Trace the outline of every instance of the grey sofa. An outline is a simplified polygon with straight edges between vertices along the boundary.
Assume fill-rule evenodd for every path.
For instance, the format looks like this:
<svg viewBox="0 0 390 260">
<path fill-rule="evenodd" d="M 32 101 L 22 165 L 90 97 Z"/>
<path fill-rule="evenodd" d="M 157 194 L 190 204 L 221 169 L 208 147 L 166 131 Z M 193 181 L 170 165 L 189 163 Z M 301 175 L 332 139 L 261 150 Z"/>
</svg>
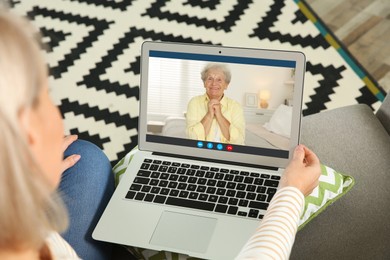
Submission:
<svg viewBox="0 0 390 260">
<path fill-rule="evenodd" d="M 390 259 L 390 94 L 375 115 L 367 105 L 355 105 L 336 109 L 305 117 L 302 122 L 302 142 L 314 150 L 324 164 L 354 177 L 356 183 L 350 192 L 330 206 L 312 221 L 297 234 L 290 259 Z"/>
</svg>

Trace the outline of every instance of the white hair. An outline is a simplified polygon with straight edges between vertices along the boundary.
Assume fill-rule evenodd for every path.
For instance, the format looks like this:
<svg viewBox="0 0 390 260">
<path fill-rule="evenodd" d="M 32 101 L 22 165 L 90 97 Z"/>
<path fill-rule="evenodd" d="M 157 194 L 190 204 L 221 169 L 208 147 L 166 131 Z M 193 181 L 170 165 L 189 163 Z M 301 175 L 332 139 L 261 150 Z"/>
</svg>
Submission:
<svg viewBox="0 0 390 260">
<path fill-rule="evenodd" d="M 19 117 L 22 110 L 32 108 L 37 105 L 39 94 L 47 79 L 47 70 L 40 52 L 39 46 L 35 38 L 38 33 L 23 19 L 6 12 L 0 8 L 0 211 L 0 250 L 16 250 L 26 247 L 41 247 L 50 231 L 61 231 L 65 229 L 68 223 L 66 211 L 62 201 L 57 194 L 53 192 L 47 179 L 35 161 L 27 142 L 27 138 L 21 127 Z"/>
<path fill-rule="evenodd" d="M 231 80 L 231 74 L 230 70 L 227 65 L 220 63 L 208 63 L 203 69 L 201 72 L 201 78 L 203 82 L 206 80 L 207 76 L 209 70 L 214 69 L 218 69 L 222 71 L 225 76 L 225 82 L 229 84 Z"/>
</svg>

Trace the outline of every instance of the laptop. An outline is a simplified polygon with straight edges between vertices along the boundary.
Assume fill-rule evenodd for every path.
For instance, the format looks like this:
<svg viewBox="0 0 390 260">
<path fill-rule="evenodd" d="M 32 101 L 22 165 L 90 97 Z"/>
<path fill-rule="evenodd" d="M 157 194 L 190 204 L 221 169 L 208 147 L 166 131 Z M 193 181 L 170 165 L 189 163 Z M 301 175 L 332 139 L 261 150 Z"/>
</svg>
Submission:
<svg viewBox="0 0 390 260">
<path fill-rule="evenodd" d="M 142 46 L 141 63 L 139 130 L 139 151 L 135 154 L 98 223 L 93 233 L 93 239 L 141 248 L 174 252 L 205 259 L 233 259 L 256 229 L 264 215 L 270 201 L 277 190 L 280 178 L 293 153 L 295 146 L 299 143 L 305 62 L 304 54 L 299 52 L 162 42 L 144 42 Z M 216 72 L 205 71 L 202 81 L 201 72 L 208 66 L 217 70 L 228 69 L 232 75 L 220 102 L 221 112 L 230 123 L 228 135 L 217 127 L 212 136 L 206 136 L 206 130 L 201 121 L 194 127 L 195 119 L 203 116 L 211 99 L 205 85 L 207 80 L 221 81 Z M 188 105 L 195 99 L 201 103 L 194 107 Z M 233 122 L 239 117 L 240 124 Z M 227 80 L 225 71 L 222 80 Z M 215 117 L 214 127 L 218 123 Z"/>
</svg>

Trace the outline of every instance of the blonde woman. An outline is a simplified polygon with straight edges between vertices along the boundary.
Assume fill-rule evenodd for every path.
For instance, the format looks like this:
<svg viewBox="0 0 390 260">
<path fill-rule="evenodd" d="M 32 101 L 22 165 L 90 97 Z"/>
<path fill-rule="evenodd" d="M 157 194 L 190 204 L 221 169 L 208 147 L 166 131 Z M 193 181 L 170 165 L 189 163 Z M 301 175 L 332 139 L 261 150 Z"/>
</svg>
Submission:
<svg viewBox="0 0 390 260">
<path fill-rule="evenodd" d="M 49 97 L 47 70 L 42 59 L 38 45 L 34 37 L 35 33 L 26 21 L 4 12 L 0 9 L 0 211 L 0 259 L 80 259 L 109 259 L 111 252 L 111 245 L 94 241 L 90 235 L 112 193 L 114 185 L 109 161 L 99 148 L 85 141 L 77 140 L 77 136 L 62 137 L 64 131 L 60 113 Z M 65 205 L 55 191 L 58 186 Z M 69 222 L 67 215 L 65 208 L 69 211 Z M 64 232 L 62 237 L 58 232 Z"/>
<path fill-rule="evenodd" d="M 26 259 L 30 260 L 43 259 L 110 259 L 111 245 L 92 240 L 91 233 L 113 191 L 113 178 L 109 162 L 99 148 L 87 142 L 77 140 L 76 136 L 63 137 L 63 126 L 58 108 L 54 105 L 49 96 L 47 74 L 37 43 L 33 38 L 34 33 L 25 21 L 0 11 L 0 211 L 0 259 Z M 293 243 L 300 215 L 303 209 L 304 195 L 308 195 L 318 184 L 320 173 L 320 163 L 315 154 L 304 146 L 298 146 L 294 153 L 294 157 L 286 169 L 281 181 L 280 189 L 275 195 L 263 220 L 259 227 L 236 259 L 288 259 Z M 58 186 L 69 212 L 70 225 L 67 230 L 68 221 L 65 206 L 55 193 Z M 58 234 L 63 231 L 65 240 Z"/>
</svg>

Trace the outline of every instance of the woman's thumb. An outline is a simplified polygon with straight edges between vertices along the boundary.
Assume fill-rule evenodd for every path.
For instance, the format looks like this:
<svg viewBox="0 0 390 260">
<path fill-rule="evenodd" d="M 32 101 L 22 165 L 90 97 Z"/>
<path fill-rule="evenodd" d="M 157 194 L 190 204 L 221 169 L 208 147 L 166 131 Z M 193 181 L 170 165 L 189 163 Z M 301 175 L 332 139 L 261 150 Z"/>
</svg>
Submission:
<svg viewBox="0 0 390 260">
<path fill-rule="evenodd" d="M 304 162 L 303 161 L 305 157 L 305 153 L 304 149 L 302 145 L 298 145 L 295 149 L 294 151 L 293 160 L 296 160 L 300 162 Z"/>
</svg>

